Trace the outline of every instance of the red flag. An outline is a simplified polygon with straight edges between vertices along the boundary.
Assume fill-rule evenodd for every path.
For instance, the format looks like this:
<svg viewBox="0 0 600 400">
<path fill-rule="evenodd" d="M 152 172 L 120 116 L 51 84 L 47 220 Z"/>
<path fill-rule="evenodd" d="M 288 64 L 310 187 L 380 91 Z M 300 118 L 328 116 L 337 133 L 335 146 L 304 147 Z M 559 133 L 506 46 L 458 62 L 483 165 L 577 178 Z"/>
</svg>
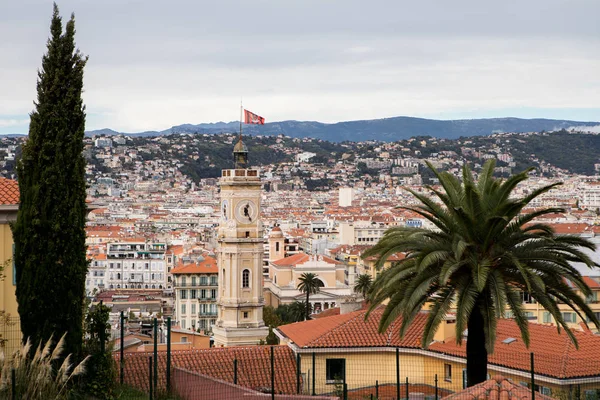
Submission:
<svg viewBox="0 0 600 400">
<path fill-rule="evenodd" d="M 264 118 L 249 111 L 244 109 L 245 124 L 255 124 L 264 125 L 265 121 L 265 119 Z"/>
</svg>

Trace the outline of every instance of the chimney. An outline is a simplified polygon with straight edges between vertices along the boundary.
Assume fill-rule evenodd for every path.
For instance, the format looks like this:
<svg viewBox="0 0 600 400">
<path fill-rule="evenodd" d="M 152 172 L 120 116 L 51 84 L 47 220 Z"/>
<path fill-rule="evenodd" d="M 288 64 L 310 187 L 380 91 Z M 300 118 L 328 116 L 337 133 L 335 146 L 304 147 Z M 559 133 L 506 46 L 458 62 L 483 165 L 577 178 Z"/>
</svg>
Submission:
<svg viewBox="0 0 600 400">
<path fill-rule="evenodd" d="M 362 309 L 362 300 L 360 300 L 355 296 L 347 296 L 342 299 L 340 303 L 340 314 L 345 314 L 353 312 Z"/>
<path fill-rule="evenodd" d="M 453 315 L 446 315 L 438 327 L 434 335 L 433 340 L 437 342 L 445 342 L 450 339 L 452 339 L 456 336 L 455 334 L 456 320 L 456 316 L 452 314 Z"/>
</svg>

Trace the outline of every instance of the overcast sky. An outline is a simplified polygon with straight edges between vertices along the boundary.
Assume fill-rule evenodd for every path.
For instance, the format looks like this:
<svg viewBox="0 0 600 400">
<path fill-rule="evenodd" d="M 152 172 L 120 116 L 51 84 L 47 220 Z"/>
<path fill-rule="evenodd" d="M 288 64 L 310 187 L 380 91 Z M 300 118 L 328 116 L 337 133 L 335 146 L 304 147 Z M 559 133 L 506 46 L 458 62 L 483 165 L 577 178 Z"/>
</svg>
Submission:
<svg viewBox="0 0 600 400">
<path fill-rule="evenodd" d="M 184 0 L 59 0 L 58 5 L 65 20 L 73 11 L 76 15 L 77 45 L 90 58 L 85 73 L 85 101 L 88 113 L 87 130 L 107 127 L 122 131 L 161 130 L 179 124 L 238 120 L 240 96 L 244 98 L 244 106 L 271 121 L 291 119 L 332 122 L 403 115 L 445 119 L 514 116 L 600 121 L 600 0 L 410 0 L 236 0 Z M 35 94 L 36 75 L 48 36 L 53 2 L 44 0 L 0 1 L 0 133 L 26 133 Z"/>
</svg>

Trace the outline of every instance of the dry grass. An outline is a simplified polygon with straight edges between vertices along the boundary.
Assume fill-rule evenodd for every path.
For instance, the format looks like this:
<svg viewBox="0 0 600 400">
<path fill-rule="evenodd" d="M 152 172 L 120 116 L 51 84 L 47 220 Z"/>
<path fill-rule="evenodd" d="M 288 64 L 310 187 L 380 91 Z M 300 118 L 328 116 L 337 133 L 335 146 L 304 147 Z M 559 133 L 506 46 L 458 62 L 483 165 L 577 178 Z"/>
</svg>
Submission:
<svg viewBox="0 0 600 400">
<path fill-rule="evenodd" d="M 89 357 L 86 357 L 83 361 L 73 368 L 70 354 L 65 358 L 57 371 L 53 370 L 53 361 L 60 359 L 65 346 L 65 333 L 55 346 L 51 337 L 44 345 L 40 344 L 31 359 L 27 357 L 31 349 L 31 344 L 29 340 L 9 357 L 0 351 L 0 365 L 2 366 L 0 374 L 0 399 L 5 397 L 9 398 L 12 394 L 11 370 L 15 371 L 16 384 L 15 386 L 16 398 L 38 400 L 54 399 L 58 400 L 67 398 L 69 384 L 74 376 L 85 374 L 85 367 Z"/>
</svg>

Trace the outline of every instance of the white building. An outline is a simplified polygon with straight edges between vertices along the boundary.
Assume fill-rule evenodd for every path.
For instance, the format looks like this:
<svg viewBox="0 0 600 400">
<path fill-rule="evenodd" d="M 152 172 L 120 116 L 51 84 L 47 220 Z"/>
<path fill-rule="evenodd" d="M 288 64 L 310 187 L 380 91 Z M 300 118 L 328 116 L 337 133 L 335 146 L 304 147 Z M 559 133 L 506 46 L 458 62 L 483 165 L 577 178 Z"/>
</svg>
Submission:
<svg viewBox="0 0 600 400">
<path fill-rule="evenodd" d="M 150 243 L 139 241 L 141 242 L 129 242 L 111 243 L 107 244 L 107 248 L 105 264 L 105 288 L 112 289 L 128 288 L 145 289 L 165 289 L 167 286 L 167 274 L 165 258 L 165 253 L 167 247 L 165 243 Z"/>
<path fill-rule="evenodd" d="M 211 330 L 215 324 L 217 316 L 218 269 L 216 259 L 209 256 L 205 256 L 200 258 L 194 262 L 182 262 L 172 269 L 173 281 L 175 292 L 175 321 L 183 329 L 200 330 Z"/>
<path fill-rule="evenodd" d="M 347 187 L 345 188 L 339 188 L 339 206 L 342 207 L 347 207 L 352 206 L 353 196 L 353 188 Z"/>
</svg>

